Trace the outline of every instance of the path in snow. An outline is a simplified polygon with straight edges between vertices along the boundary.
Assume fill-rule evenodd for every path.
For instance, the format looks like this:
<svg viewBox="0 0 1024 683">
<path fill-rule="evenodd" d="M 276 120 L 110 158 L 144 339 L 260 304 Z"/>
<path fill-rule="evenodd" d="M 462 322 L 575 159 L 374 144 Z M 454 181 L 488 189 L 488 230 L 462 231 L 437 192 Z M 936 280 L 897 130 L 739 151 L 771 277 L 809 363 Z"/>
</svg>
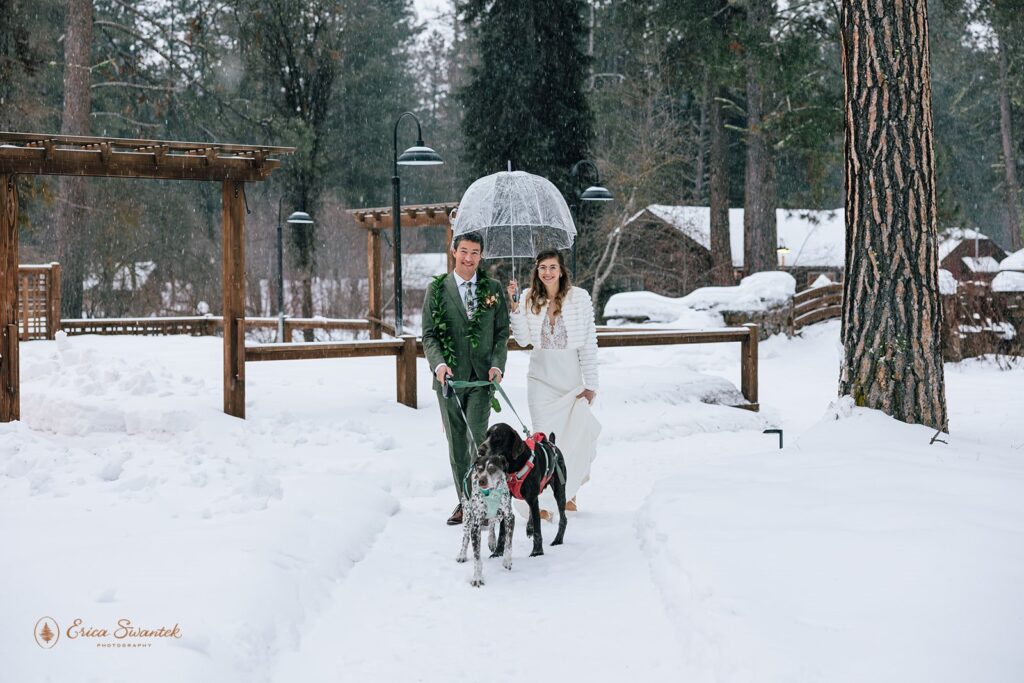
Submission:
<svg viewBox="0 0 1024 683">
<path fill-rule="evenodd" d="M 629 462 L 616 460 L 609 454 L 595 465 L 593 479 L 578 496 L 583 512 L 570 517 L 564 546 L 550 548 L 555 524 L 545 524 L 545 556 L 531 559 L 521 520 L 517 520 L 512 572 L 503 570 L 498 559 L 484 561 L 485 587 L 476 590 L 468 584 L 473 565 L 455 563 L 463 530 L 443 525 L 454 496 L 450 488 L 428 497 L 407 497 L 367 556 L 335 591 L 332 604 L 303 635 L 298 652 L 282 653 L 273 680 L 399 680 L 452 680 L 485 675 L 488 680 L 574 680 L 583 662 L 600 661 L 602 666 L 587 673 L 587 681 L 619 680 L 628 675 L 644 680 L 669 680 L 680 667 L 678 644 L 636 533 L 635 514 L 655 480 L 669 472 L 682 453 L 658 451 Z M 757 433 L 692 436 L 687 442 L 703 451 L 721 453 L 750 447 Z"/>
<path fill-rule="evenodd" d="M 601 419 L 606 423 L 592 479 L 579 493 L 581 513 L 570 516 L 564 546 L 550 548 L 556 525 L 545 524 L 545 557 L 531 558 L 522 518 L 517 518 L 512 572 L 504 571 L 498 559 L 484 561 L 485 587 L 476 590 L 468 584 L 473 565 L 455 563 L 463 529 L 443 524 L 455 500 L 452 488 L 401 496 L 401 511 L 392 517 L 368 554 L 333 591 L 332 602 L 301 633 L 299 650 L 281 653 L 271 680 L 449 680 L 486 675 L 489 680 L 574 680 L 585 662 L 601 662 L 599 667 L 588 667 L 587 681 L 620 681 L 626 675 L 644 681 L 673 679 L 681 667 L 679 641 L 639 539 L 635 517 L 655 483 L 677 472 L 682 458 L 717 457 L 763 449 L 775 443 L 749 427 L 759 424 L 752 414 L 727 408 L 694 405 L 669 411 L 629 401 L 606 407 Z M 735 372 L 733 354 L 715 348 L 704 368 L 713 371 L 720 363 L 725 376 Z M 430 396 L 421 396 L 421 409 L 434 410 Z M 732 432 L 713 431 L 735 420 Z M 638 444 L 637 432 L 647 434 Z"/>
<path fill-rule="evenodd" d="M 485 587 L 477 589 L 468 585 L 473 563 L 455 563 L 463 529 L 443 525 L 454 497 L 450 488 L 429 497 L 403 499 L 401 512 L 392 519 L 369 554 L 337 589 L 332 605 L 303 637 L 299 652 L 283 654 L 274 680 L 336 680 L 357 681 L 410 679 L 451 680 L 487 675 L 488 680 L 509 680 L 529 674 L 533 680 L 571 680 L 579 674 L 581 661 L 604 661 L 609 681 L 631 673 L 643 680 L 663 679 L 677 669 L 675 637 L 637 541 L 632 512 L 617 505 L 611 467 L 595 470 L 595 479 L 579 497 L 585 512 L 571 517 L 564 546 L 550 548 L 554 524 L 545 524 L 545 556 L 531 559 L 521 520 L 517 520 L 512 572 L 504 571 L 498 559 L 484 561 Z M 627 494 L 632 507 L 642 498 L 636 488 L 644 485 L 634 479 Z"/>
</svg>

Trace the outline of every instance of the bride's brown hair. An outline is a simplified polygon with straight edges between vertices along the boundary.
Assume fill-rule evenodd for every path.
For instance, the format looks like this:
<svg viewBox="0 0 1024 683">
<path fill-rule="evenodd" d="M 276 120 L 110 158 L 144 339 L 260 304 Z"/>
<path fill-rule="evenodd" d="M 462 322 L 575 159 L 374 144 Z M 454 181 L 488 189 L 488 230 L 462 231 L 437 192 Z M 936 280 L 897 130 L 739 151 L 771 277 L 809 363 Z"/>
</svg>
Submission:
<svg viewBox="0 0 1024 683">
<path fill-rule="evenodd" d="M 552 310 L 556 315 L 561 312 L 562 304 L 572 285 L 569 274 L 565 266 L 562 254 L 556 250 L 551 249 L 543 251 L 537 255 L 531 278 L 530 292 L 526 303 L 535 315 L 540 314 L 541 308 L 548 302 L 546 289 L 538 274 L 538 267 L 541 262 L 552 258 L 557 259 L 560 271 L 559 284 L 558 290 L 551 304 Z"/>
</svg>

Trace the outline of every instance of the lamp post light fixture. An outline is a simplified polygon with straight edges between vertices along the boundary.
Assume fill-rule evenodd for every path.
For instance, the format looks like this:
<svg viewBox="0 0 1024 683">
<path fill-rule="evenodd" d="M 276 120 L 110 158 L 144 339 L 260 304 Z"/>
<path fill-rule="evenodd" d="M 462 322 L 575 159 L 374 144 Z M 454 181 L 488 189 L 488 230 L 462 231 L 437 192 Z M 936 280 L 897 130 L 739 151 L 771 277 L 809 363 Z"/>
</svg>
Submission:
<svg viewBox="0 0 1024 683">
<path fill-rule="evenodd" d="M 438 153 L 424 144 L 419 120 L 410 112 L 405 112 L 395 121 L 393 135 L 393 174 L 392 178 L 393 194 L 392 214 L 393 218 L 394 282 L 395 314 L 395 336 L 401 336 L 403 332 L 401 239 L 400 179 L 398 173 L 398 165 L 422 166 L 444 164 L 443 160 Z M 397 132 L 399 124 L 405 117 L 411 117 L 417 124 L 417 141 L 415 145 L 407 149 L 399 156 L 397 150 Z"/>
<path fill-rule="evenodd" d="M 780 258 L 780 262 L 779 267 L 781 268 L 785 267 L 785 254 L 790 253 L 790 249 L 785 246 L 784 242 L 781 239 L 777 248 L 777 253 Z"/>
<path fill-rule="evenodd" d="M 277 343 L 284 342 L 284 322 L 285 318 L 284 305 L 283 253 L 283 226 L 281 218 L 283 195 L 279 198 L 278 207 L 277 236 L 277 296 L 278 318 Z M 291 225 L 312 225 L 314 222 L 307 212 L 295 211 L 287 219 L 287 223 Z"/>
<path fill-rule="evenodd" d="M 606 202 L 614 200 L 614 195 L 607 189 L 600 184 L 599 170 L 593 161 L 586 159 L 575 163 L 569 172 L 573 180 L 573 186 L 577 201 L 573 204 L 579 209 L 579 201 L 596 202 Z M 594 184 L 579 192 L 580 180 L 580 171 L 584 166 L 592 168 L 594 176 Z M 578 243 L 580 235 L 579 230 L 573 243 L 572 256 L 572 264 L 573 276 L 577 278 L 577 263 Z"/>
</svg>

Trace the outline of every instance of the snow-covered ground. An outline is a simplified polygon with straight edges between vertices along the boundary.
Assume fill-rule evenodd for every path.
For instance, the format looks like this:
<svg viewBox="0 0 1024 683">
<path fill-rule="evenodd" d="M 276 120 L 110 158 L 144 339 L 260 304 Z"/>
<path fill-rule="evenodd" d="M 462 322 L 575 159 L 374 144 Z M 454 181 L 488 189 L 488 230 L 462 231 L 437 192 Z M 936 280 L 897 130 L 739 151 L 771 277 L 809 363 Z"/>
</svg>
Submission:
<svg viewBox="0 0 1024 683">
<path fill-rule="evenodd" d="M 485 588 L 469 587 L 470 566 L 454 563 L 462 530 L 443 525 L 455 500 L 437 408 L 422 366 L 418 411 L 394 403 L 394 361 L 379 359 L 257 363 L 247 366 L 248 420 L 221 414 L 221 342 L 214 338 L 85 337 L 22 344 L 22 422 L 0 426 L 0 681 L 42 681 L 449 681 L 459 679 L 555 681 L 779 681 L 1018 682 L 1024 675 L 1024 365 L 1005 372 L 979 360 L 946 366 L 952 434 L 929 446 L 933 431 L 833 401 L 838 367 L 838 322 L 809 327 L 802 339 L 771 339 L 760 344 L 760 414 L 692 401 L 701 388 L 739 380 L 738 345 L 600 350 L 602 385 L 595 411 L 604 426 L 592 480 L 582 490 L 563 545 L 532 559 L 519 524 L 511 573 L 496 560 L 485 562 Z M 525 409 L 526 353 L 513 353 L 506 383 L 517 409 Z M 179 637 L 111 638 L 122 618 L 147 629 L 178 627 Z M 31 635 L 45 616 L 60 626 L 55 646 L 41 649 Z M 785 449 L 762 429 L 784 428 Z M 111 636 L 89 635 L 85 628 L 107 629 Z"/>
</svg>

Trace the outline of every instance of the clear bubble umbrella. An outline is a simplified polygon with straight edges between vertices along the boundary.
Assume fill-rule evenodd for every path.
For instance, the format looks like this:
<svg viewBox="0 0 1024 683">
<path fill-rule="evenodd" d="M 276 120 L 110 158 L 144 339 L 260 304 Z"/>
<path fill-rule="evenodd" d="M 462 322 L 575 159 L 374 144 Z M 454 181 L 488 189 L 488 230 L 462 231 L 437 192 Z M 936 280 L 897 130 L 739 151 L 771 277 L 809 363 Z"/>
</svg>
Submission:
<svg viewBox="0 0 1024 683">
<path fill-rule="evenodd" d="M 453 225 L 453 236 L 474 232 L 480 233 L 484 240 L 484 258 L 526 257 L 531 258 L 545 249 L 570 249 L 575 239 L 576 230 L 571 214 L 564 198 L 554 184 L 542 177 L 520 171 L 496 173 L 476 180 L 465 192 L 460 202 Z"/>
</svg>

